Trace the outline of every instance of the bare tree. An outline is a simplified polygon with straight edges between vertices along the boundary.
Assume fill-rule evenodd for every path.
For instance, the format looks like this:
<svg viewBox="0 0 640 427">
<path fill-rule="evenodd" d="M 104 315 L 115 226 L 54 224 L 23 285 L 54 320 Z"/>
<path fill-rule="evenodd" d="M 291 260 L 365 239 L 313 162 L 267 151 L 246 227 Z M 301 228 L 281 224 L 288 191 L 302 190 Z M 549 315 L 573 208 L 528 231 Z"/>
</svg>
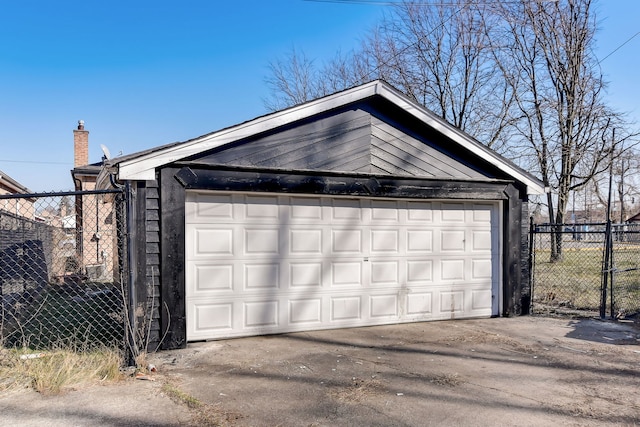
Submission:
<svg viewBox="0 0 640 427">
<path fill-rule="evenodd" d="M 514 99 L 513 89 L 496 73 L 492 54 L 493 44 L 485 25 L 490 25 L 495 16 L 486 13 L 484 2 L 475 2 L 467 0 L 455 0 L 446 4 L 436 2 L 402 3 L 383 21 L 365 45 L 364 53 L 376 58 L 378 65 L 378 74 L 419 103 L 427 107 L 453 125 L 469 133 L 490 147 L 500 140 L 512 119 L 510 112 Z"/>
<path fill-rule="evenodd" d="M 483 10 L 468 0 L 454 0 L 445 4 L 436 2 L 402 3 L 392 8 L 390 14 L 375 28 L 367 34 L 359 49 L 344 55 L 340 53 L 322 66 L 316 66 L 301 53 L 292 49 L 287 58 L 270 63 L 271 74 L 266 81 L 271 90 L 271 99 L 264 102 L 268 109 L 276 109 L 306 101 L 313 95 L 321 96 L 378 78 L 384 79 L 455 126 L 469 133 L 489 146 L 502 146 L 509 138 L 504 136 L 514 120 L 508 113 L 514 104 L 512 89 L 495 71 L 491 51 L 491 43 L 485 30 L 487 17 L 483 15 Z"/>
<path fill-rule="evenodd" d="M 640 183 L 637 181 L 640 174 L 640 163 L 637 152 L 630 155 L 621 158 L 620 165 L 617 171 L 620 178 L 617 184 L 617 189 L 618 201 L 620 208 L 620 223 L 624 222 L 635 213 L 629 210 L 634 209 L 636 201 L 640 198 Z"/>
<path fill-rule="evenodd" d="M 530 165 L 538 171 L 545 185 L 554 191 L 547 194 L 547 205 L 550 221 L 557 224 L 564 223 L 570 192 L 583 186 L 606 168 L 618 141 L 612 137 L 613 123 L 619 121 L 620 117 L 608 109 L 602 98 L 605 84 L 599 70 L 597 60 L 593 52 L 596 21 L 592 11 L 591 0 L 560 0 L 555 2 L 529 1 L 498 3 L 495 11 L 503 17 L 503 25 L 490 29 L 496 34 L 494 38 L 511 41 L 511 48 L 494 52 L 498 64 L 507 82 L 512 85 L 517 107 L 521 113 L 516 128 L 522 142 L 529 145 L 525 152 L 530 154 Z M 556 244 L 552 246 L 551 260 L 559 259 L 562 253 L 561 234 L 556 234 Z"/>
<path fill-rule="evenodd" d="M 270 97 L 262 100 L 267 110 L 276 111 L 291 106 L 299 104 L 352 87 L 368 82 L 376 67 L 371 61 L 373 59 L 359 51 L 352 51 L 347 54 L 343 54 L 339 51 L 332 59 L 319 66 L 301 50 L 293 48 L 282 57 L 269 62 L 268 67 L 270 75 L 264 79 L 270 89 Z"/>
<path fill-rule="evenodd" d="M 545 201 L 550 221 L 558 225 L 564 223 L 570 194 L 581 189 L 608 170 L 610 161 L 619 157 L 618 145 L 632 136 L 623 116 L 611 110 L 603 100 L 605 85 L 594 50 L 597 24 L 591 0 L 525 0 L 490 2 L 479 0 L 452 0 L 444 3 L 433 0 L 405 2 L 393 7 L 377 27 L 366 35 L 361 47 L 345 56 L 341 55 L 317 68 L 309 61 L 293 57 L 289 61 L 272 64 L 272 77 L 268 82 L 275 94 L 285 94 L 280 100 L 290 105 L 311 99 L 297 96 L 300 90 L 291 90 L 290 83 L 313 88 L 312 93 L 322 95 L 376 78 L 384 79 L 446 120 L 540 176 L 545 185 L 551 189 Z M 559 234 L 550 259 L 558 260 L 563 252 Z M 626 132 L 625 138 L 614 138 L 614 129 Z M 301 85 L 310 78 L 316 81 L 317 85 Z M 297 71 L 292 79 L 289 70 Z"/>
<path fill-rule="evenodd" d="M 604 172 L 599 174 L 593 179 L 592 184 L 593 191 L 596 198 L 601 205 L 606 206 L 609 204 L 608 184 L 611 179 L 612 182 L 612 192 L 611 197 L 613 221 L 625 222 L 629 216 L 630 210 L 636 208 L 636 204 L 640 201 L 640 161 L 637 149 L 637 141 L 635 144 L 632 139 L 635 135 L 627 136 L 618 144 L 619 148 L 614 154 L 611 167 Z"/>
<path fill-rule="evenodd" d="M 276 111 L 294 105 L 300 104 L 324 95 L 326 95 L 322 89 L 321 80 L 313 61 L 304 54 L 306 53 L 296 50 L 294 46 L 283 58 L 278 58 L 268 64 L 271 75 L 265 79 L 268 86 L 271 86 L 271 98 L 262 100 L 269 110 Z"/>
</svg>

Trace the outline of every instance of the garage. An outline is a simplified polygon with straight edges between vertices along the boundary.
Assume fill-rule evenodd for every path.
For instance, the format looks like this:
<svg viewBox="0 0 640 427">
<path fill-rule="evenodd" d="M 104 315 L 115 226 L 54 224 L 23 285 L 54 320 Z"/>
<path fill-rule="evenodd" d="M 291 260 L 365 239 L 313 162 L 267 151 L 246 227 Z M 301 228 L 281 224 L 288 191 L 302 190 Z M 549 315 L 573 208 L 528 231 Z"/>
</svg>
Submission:
<svg viewBox="0 0 640 427">
<path fill-rule="evenodd" d="M 390 200 L 221 193 L 211 192 L 188 192 L 186 204 L 186 261 L 187 339 L 195 340 L 308 330 L 374 325 L 425 320 L 489 316 L 499 313 L 492 296 L 498 292 L 499 233 L 496 203 L 402 200 Z"/>
<path fill-rule="evenodd" d="M 438 320 L 527 314 L 530 304 L 528 257 L 528 195 L 544 193 L 544 187 L 538 179 L 408 98 L 383 81 L 376 81 L 191 139 L 110 160 L 99 177 L 99 189 L 118 183 L 129 189 L 128 208 L 131 253 L 130 304 L 135 306 L 135 324 L 150 336 L 149 346 L 166 349 L 181 348 L 194 341 L 288 332 Z"/>
</svg>

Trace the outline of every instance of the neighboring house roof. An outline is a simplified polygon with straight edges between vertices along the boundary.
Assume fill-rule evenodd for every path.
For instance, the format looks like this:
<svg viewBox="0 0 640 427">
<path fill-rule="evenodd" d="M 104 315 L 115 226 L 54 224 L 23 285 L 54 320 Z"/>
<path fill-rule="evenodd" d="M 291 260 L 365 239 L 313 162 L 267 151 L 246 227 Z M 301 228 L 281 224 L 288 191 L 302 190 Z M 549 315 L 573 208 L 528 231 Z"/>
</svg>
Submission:
<svg viewBox="0 0 640 427">
<path fill-rule="evenodd" d="M 99 174 L 102 169 L 104 163 L 100 162 L 83 166 L 78 166 L 71 170 L 72 177 L 81 176 L 95 176 L 99 175 Z"/>
<path fill-rule="evenodd" d="M 98 179 L 100 173 L 103 169 L 103 163 L 102 162 L 76 167 L 70 171 L 76 190 L 85 190 L 85 189 L 82 183 L 85 182 L 93 182 Z"/>
<path fill-rule="evenodd" d="M 8 194 L 31 193 L 31 190 L 21 184 L 12 178 L 2 171 L 0 169 L 0 189 L 5 190 L 7 195 Z"/>
<path fill-rule="evenodd" d="M 117 167 L 118 180 L 154 180 L 156 168 L 200 154 L 244 139 L 304 120 L 329 111 L 376 97 L 391 103 L 416 119 L 460 146 L 461 148 L 482 159 L 505 174 L 526 185 L 528 194 L 543 194 L 545 190 L 543 183 L 534 176 L 485 146 L 473 138 L 407 97 L 385 82 L 378 80 L 366 84 L 261 117 L 180 143 L 174 143 L 110 160 L 108 166 Z"/>
</svg>

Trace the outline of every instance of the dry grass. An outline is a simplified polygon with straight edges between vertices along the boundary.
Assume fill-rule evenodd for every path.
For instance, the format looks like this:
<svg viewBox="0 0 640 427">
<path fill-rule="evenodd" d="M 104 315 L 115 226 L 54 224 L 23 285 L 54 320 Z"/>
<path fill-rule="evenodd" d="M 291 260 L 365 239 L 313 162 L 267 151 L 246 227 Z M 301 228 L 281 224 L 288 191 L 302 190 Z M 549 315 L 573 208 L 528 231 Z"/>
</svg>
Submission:
<svg viewBox="0 0 640 427">
<path fill-rule="evenodd" d="M 165 383 L 162 388 L 163 392 L 172 400 L 177 403 L 184 405 L 191 409 L 198 409 L 202 407 L 203 403 L 196 398 L 186 393 L 174 385 L 170 383 Z"/>
<path fill-rule="evenodd" d="M 186 406 L 193 411 L 193 419 L 194 425 L 201 426 L 227 426 L 234 425 L 234 422 L 242 417 L 240 414 L 217 409 L 216 407 L 204 403 L 182 390 L 177 386 L 169 382 L 162 385 L 163 392 L 173 401 L 178 404 Z"/>
<path fill-rule="evenodd" d="M 376 379 L 369 380 L 353 377 L 349 387 L 340 387 L 330 392 L 330 396 L 340 401 L 347 403 L 356 403 L 361 402 L 381 393 L 385 393 L 381 383 Z"/>
<path fill-rule="evenodd" d="M 52 350 L 44 353 L 16 350 L 4 350 L 0 358 L 0 392 L 5 392 L 17 388 L 31 387 L 42 394 L 57 394 L 69 389 L 72 389 L 102 381 L 113 381 L 121 378 L 120 369 L 122 362 L 121 356 L 118 352 L 108 349 L 90 352 L 78 352 L 64 349 Z"/>
</svg>

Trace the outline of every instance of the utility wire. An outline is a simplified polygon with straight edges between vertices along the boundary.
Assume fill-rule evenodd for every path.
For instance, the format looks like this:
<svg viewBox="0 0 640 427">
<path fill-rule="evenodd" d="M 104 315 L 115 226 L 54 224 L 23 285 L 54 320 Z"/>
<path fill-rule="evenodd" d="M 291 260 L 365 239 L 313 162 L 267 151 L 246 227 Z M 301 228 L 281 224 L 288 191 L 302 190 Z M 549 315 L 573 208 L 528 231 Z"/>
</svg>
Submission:
<svg viewBox="0 0 640 427">
<path fill-rule="evenodd" d="M 402 2 L 396 2 L 380 0 L 302 0 L 309 2 L 325 3 L 346 4 L 378 5 L 385 6 L 393 6 L 402 4 Z M 392 59 L 396 59 L 400 55 L 409 49 L 415 46 L 423 39 L 428 36 L 451 19 L 468 5 L 465 3 L 461 8 L 452 13 L 445 21 L 432 31 L 430 33 L 423 36 L 418 40 L 405 47 L 395 54 Z M 614 54 L 623 47 L 640 34 L 640 30 L 617 47 L 603 58 L 598 61 L 598 65 Z M 412 4 L 440 7 L 453 6 L 459 6 L 459 4 L 453 3 L 416 2 Z M 368 73 L 369 77 L 375 73 L 379 72 L 383 65 L 389 65 L 384 63 L 378 65 Z M 558 0 L 540 0 L 543 2 L 555 2 Z M 517 1 L 507 1 L 503 3 L 517 3 Z M 486 4 L 490 4 L 489 0 Z"/>
<path fill-rule="evenodd" d="M 616 52 L 628 43 L 633 39 L 639 35 L 640 35 L 640 31 L 638 31 L 624 42 L 617 47 L 611 52 L 603 58 L 597 62 L 599 64 L 601 63 Z"/>
<path fill-rule="evenodd" d="M 71 163 L 69 162 L 58 162 L 40 161 L 36 161 L 18 160 L 0 159 L 0 162 L 15 163 L 37 164 L 51 164 L 64 165 L 68 165 Z"/>
<path fill-rule="evenodd" d="M 355 4 L 370 5 L 391 6 L 401 4 L 398 2 L 383 1 L 369 0 L 302 0 L 309 2 L 325 3 L 348 4 Z"/>
<path fill-rule="evenodd" d="M 302 0 L 308 2 L 324 3 L 345 4 L 369 5 L 382 6 L 394 6 L 403 4 L 403 1 L 368 0 Z M 428 1 L 426 2 L 413 2 L 412 0 L 411 5 L 419 5 L 439 7 L 456 7 L 460 5 L 455 2 L 444 2 L 436 3 Z M 495 4 L 495 1 L 488 0 L 483 2 L 477 2 L 474 4 L 483 5 Z M 513 4 L 520 3 L 520 1 L 513 0 L 515 1 L 503 1 L 502 4 Z M 539 0 L 539 2 L 555 2 L 558 0 Z"/>
</svg>

